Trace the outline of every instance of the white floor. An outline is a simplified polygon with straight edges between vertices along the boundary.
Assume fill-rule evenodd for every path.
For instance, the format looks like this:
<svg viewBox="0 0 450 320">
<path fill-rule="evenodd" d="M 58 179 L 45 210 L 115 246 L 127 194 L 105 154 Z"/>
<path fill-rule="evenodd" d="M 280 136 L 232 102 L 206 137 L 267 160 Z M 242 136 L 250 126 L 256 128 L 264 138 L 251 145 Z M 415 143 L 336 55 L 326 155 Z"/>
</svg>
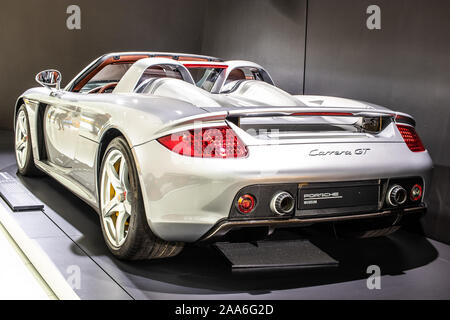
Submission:
<svg viewBox="0 0 450 320">
<path fill-rule="evenodd" d="M 56 297 L 36 270 L 0 223 L 0 300 L 9 300 L 13 299 L 26 300 L 41 300 L 56 299 Z"/>
</svg>

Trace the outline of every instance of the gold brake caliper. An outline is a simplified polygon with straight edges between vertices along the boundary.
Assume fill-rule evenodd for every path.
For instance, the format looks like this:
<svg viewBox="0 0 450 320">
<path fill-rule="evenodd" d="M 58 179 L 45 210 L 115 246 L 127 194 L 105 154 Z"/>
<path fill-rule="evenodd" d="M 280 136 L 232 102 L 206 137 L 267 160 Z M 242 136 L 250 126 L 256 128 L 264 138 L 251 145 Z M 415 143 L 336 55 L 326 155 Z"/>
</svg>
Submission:
<svg viewBox="0 0 450 320">
<path fill-rule="evenodd" d="M 110 185 L 110 200 L 112 200 L 116 195 L 116 191 L 113 186 L 111 182 Z M 120 161 L 118 161 L 113 165 L 117 173 L 119 173 Z M 115 214 L 111 216 L 111 217 L 115 226 L 116 223 L 116 219 L 118 216 L 119 212 L 116 212 Z"/>
<path fill-rule="evenodd" d="M 121 163 L 121 159 L 119 159 L 114 165 L 115 171 L 116 169 L 117 174 L 119 174 L 120 167 Z M 112 192 L 111 193 L 111 201 L 113 198 L 116 194 L 114 187 L 113 187 L 111 183 L 110 187 Z M 129 225 L 129 221 L 128 220 L 125 222 L 125 226 L 127 226 Z M 120 212 L 116 212 L 115 216 L 118 217 L 119 213 Z M 115 224 L 115 221 L 114 222 Z"/>
</svg>

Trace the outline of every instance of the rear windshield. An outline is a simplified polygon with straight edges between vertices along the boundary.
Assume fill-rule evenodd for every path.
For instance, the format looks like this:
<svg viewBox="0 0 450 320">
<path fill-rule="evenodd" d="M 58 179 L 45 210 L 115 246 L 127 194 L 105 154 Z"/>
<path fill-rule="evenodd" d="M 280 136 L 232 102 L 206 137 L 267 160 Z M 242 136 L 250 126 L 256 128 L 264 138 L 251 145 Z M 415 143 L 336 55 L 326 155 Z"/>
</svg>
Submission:
<svg viewBox="0 0 450 320">
<path fill-rule="evenodd" d="M 197 87 L 202 88 L 210 93 L 217 79 L 226 68 L 200 67 L 190 67 L 188 69 L 192 76 Z"/>
<path fill-rule="evenodd" d="M 145 70 L 140 79 L 139 79 L 135 88 L 135 92 L 143 92 L 154 80 L 162 78 L 169 78 L 183 80 L 183 76 L 179 69 L 179 66 L 175 65 L 167 64 L 163 64 L 157 65 L 152 66 Z"/>
<path fill-rule="evenodd" d="M 228 76 L 221 90 L 221 93 L 227 93 L 232 91 L 237 88 L 240 83 L 245 80 L 253 80 L 264 81 L 263 75 L 261 70 L 257 68 L 251 67 L 239 67 L 241 68 L 236 68 L 231 71 Z"/>
</svg>

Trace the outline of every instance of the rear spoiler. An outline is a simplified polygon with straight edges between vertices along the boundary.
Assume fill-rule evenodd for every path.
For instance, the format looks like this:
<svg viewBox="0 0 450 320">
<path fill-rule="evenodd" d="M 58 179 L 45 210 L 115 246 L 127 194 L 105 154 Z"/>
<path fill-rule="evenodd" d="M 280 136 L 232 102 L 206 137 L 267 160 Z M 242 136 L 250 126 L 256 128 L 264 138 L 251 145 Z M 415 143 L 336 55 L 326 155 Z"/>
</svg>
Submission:
<svg viewBox="0 0 450 320">
<path fill-rule="evenodd" d="M 213 121 L 228 120 L 238 125 L 240 118 L 259 117 L 271 117 L 294 116 L 330 116 L 337 117 L 341 116 L 346 117 L 387 117 L 392 118 L 397 122 L 407 123 L 415 127 L 415 121 L 410 115 L 385 109 L 346 108 L 340 107 L 278 107 L 257 107 L 251 108 L 234 107 L 230 108 L 202 108 L 209 113 L 200 114 L 175 120 L 171 122 L 156 132 L 158 134 L 175 128 L 179 126 L 186 125 L 197 122 L 206 122 Z M 222 111 L 213 111 L 218 109 Z"/>
</svg>

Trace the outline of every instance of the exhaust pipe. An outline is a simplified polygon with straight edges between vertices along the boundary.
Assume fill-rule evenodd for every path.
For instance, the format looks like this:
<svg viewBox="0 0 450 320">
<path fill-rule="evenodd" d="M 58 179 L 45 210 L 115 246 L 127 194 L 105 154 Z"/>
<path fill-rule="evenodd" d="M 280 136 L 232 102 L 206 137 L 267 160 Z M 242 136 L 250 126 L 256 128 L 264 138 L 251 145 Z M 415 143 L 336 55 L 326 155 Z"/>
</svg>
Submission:
<svg viewBox="0 0 450 320">
<path fill-rule="evenodd" d="M 402 186 L 398 185 L 393 185 L 388 191 L 386 199 L 387 203 L 392 206 L 396 206 L 401 205 L 405 203 L 407 199 L 407 193 L 405 189 Z"/>
<path fill-rule="evenodd" d="M 284 215 L 289 213 L 294 209 L 295 203 L 294 198 L 288 192 L 282 191 L 274 195 L 270 203 L 270 209 L 275 213 L 279 215 Z"/>
</svg>

